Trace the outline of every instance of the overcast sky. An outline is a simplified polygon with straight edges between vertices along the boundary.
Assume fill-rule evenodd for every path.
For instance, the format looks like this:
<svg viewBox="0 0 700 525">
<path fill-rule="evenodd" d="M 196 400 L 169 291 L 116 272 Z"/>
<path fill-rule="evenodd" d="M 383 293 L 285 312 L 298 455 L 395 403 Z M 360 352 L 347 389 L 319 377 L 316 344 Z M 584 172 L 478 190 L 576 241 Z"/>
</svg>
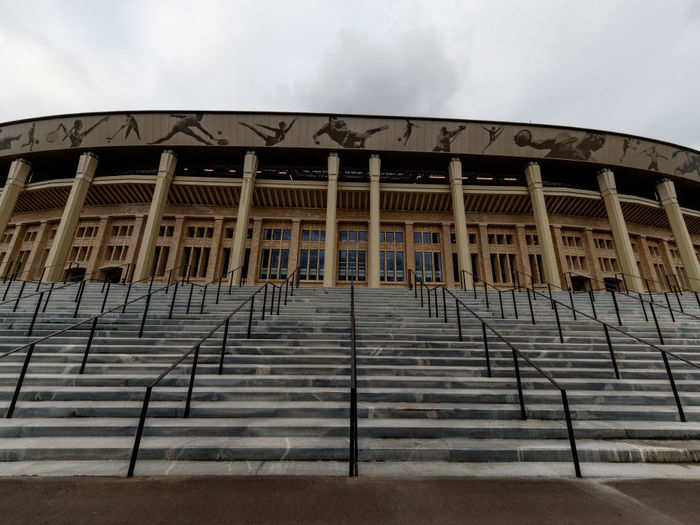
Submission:
<svg viewBox="0 0 700 525">
<path fill-rule="evenodd" d="M 700 0 L 470 1 L 302 1 L 154 1 L 0 0 L 0 67 L 3 83 L 0 93 L 0 121 L 61 113 L 130 109 L 186 109 L 265 110 L 413 115 L 563 124 L 639 134 L 700 149 Z"/>
</svg>

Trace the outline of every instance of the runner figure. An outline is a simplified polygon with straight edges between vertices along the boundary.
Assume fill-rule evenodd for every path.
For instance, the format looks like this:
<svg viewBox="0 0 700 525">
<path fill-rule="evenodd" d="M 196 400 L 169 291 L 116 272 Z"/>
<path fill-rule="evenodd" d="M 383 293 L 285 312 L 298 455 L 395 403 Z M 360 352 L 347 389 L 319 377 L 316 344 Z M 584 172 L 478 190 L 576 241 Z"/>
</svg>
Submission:
<svg viewBox="0 0 700 525">
<path fill-rule="evenodd" d="M 270 131 L 274 134 L 269 134 L 261 132 L 252 125 L 240 121 L 239 124 L 249 129 L 263 140 L 266 146 L 273 146 L 283 141 L 297 119 L 293 119 L 287 127 L 285 121 L 280 121 L 277 128 L 261 124 L 256 124 L 256 126 Z"/>
<path fill-rule="evenodd" d="M 187 135 L 204 144 L 211 145 L 210 142 L 194 133 L 194 132 L 191 128 L 195 128 L 199 130 L 212 140 L 215 140 L 213 135 L 210 134 L 200 123 L 203 118 L 203 113 L 196 113 L 194 116 L 182 114 L 171 114 L 171 117 L 179 119 L 173 126 L 170 132 L 163 137 L 149 144 L 159 144 L 168 140 L 177 134 L 180 133 Z"/>
<path fill-rule="evenodd" d="M 364 148 L 366 140 L 373 135 L 388 128 L 387 125 L 369 129 L 363 132 L 358 132 L 350 130 L 347 126 L 346 122 L 334 116 L 329 116 L 328 123 L 322 126 L 312 137 L 316 144 L 320 144 L 318 137 L 326 133 L 333 141 L 346 148 Z"/>
<path fill-rule="evenodd" d="M 8 149 L 12 147 L 12 142 L 20 139 L 21 137 L 21 133 L 20 135 L 4 137 L 0 138 L 0 150 Z M 2 131 L 2 129 L 0 129 L 0 134 Z"/>
<path fill-rule="evenodd" d="M 499 127 L 493 126 L 489 128 L 482 126 L 482 127 L 489 135 L 489 141 L 487 145 L 483 148 L 482 153 L 486 151 L 490 145 L 496 141 L 503 131 L 504 127 Z"/>
<path fill-rule="evenodd" d="M 405 147 L 412 134 L 413 128 L 421 128 L 422 126 L 417 125 L 408 119 L 406 119 L 406 126 L 402 136 L 397 139 L 400 144 L 402 142 Z"/>
<path fill-rule="evenodd" d="M 83 124 L 82 119 L 76 119 L 70 129 L 67 129 L 63 123 L 59 124 L 57 130 L 62 130 L 64 133 L 63 141 L 69 139 L 71 143 L 71 147 L 76 147 L 80 146 L 87 135 L 104 122 L 108 120 L 108 115 L 99 120 L 92 126 L 84 131 L 82 130 Z"/>
<path fill-rule="evenodd" d="M 117 130 L 111 137 L 107 137 L 106 139 L 108 143 L 112 141 L 121 131 L 122 129 L 126 128 L 124 139 L 128 139 L 129 135 L 133 131 L 137 137 L 139 141 L 141 140 L 138 123 L 134 116 L 128 113 L 125 116 L 125 121 Z"/>
<path fill-rule="evenodd" d="M 461 125 L 451 131 L 447 130 L 446 126 L 441 126 L 440 132 L 438 136 L 437 143 L 433 150 L 435 152 L 450 152 L 451 148 L 451 144 L 461 132 L 465 130 L 467 126 L 465 125 Z"/>
<path fill-rule="evenodd" d="M 29 146 L 29 150 L 32 151 L 35 143 L 35 135 L 36 123 L 34 122 L 30 128 L 28 132 L 27 141 L 26 143 L 21 145 L 23 148 L 27 146 Z"/>
</svg>

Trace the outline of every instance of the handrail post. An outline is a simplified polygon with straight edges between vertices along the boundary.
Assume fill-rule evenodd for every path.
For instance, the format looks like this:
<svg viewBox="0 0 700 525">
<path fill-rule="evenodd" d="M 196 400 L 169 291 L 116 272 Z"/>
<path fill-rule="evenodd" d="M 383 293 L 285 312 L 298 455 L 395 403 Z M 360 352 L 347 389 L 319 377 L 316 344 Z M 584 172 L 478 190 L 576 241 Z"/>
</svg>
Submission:
<svg viewBox="0 0 700 525">
<path fill-rule="evenodd" d="M 435 304 L 434 302 L 435 310 L 435 317 L 438 318 L 439 316 L 438 294 L 437 288 L 438 287 L 434 288 L 434 296 Z"/>
<path fill-rule="evenodd" d="M 513 347 L 511 347 L 513 359 L 514 367 L 514 371 L 516 378 L 517 387 L 521 414 L 521 420 L 527 420 L 527 416 L 525 403 L 523 394 L 522 383 L 518 360 L 518 354 L 517 350 Z"/>
<path fill-rule="evenodd" d="M 463 341 L 463 336 L 461 323 L 461 319 L 459 307 L 459 301 L 455 298 L 456 315 L 458 327 L 459 341 Z"/>
<path fill-rule="evenodd" d="M 99 293 L 104 293 L 105 287 L 107 283 L 107 277 L 105 276 L 102 283 L 101 292 Z"/>
<path fill-rule="evenodd" d="M 503 303 L 502 296 L 502 290 L 500 289 L 498 289 L 498 296 L 500 308 L 501 315 L 501 319 L 505 319 Z"/>
<path fill-rule="evenodd" d="M 179 281 L 175 281 L 174 288 L 174 290 L 171 302 L 168 319 L 172 319 L 173 312 L 175 304 L 178 287 Z"/>
<path fill-rule="evenodd" d="M 662 355 L 667 374 L 673 393 L 679 416 L 681 422 L 687 422 L 678 392 L 673 375 L 668 358 L 665 352 L 662 352 Z"/>
<path fill-rule="evenodd" d="M 42 309 L 42 312 L 46 312 L 55 284 L 55 282 L 52 282 L 49 289 L 46 300 Z"/>
<path fill-rule="evenodd" d="M 475 300 L 477 296 L 476 291 L 476 286 L 474 276 L 472 273 L 472 286 L 473 290 L 474 298 Z M 465 278 L 465 283 L 466 281 L 466 276 Z"/>
<path fill-rule="evenodd" d="M 446 295 L 445 288 L 443 285 L 442 289 L 443 309 L 444 318 L 444 322 L 447 323 L 448 321 L 446 306 Z"/>
<path fill-rule="evenodd" d="M 166 292 L 165 290 L 166 295 L 169 293 L 170 283 L 171 285 L 173 269 L 171 269 L 168 274 L 168 278 L 166 286 Z"/>
<path fill-rule="evenodd" d="M 103 313 L 106 305 L 110 289 L 111 285 L 111 281 L 110 281 L 107 286 L 106 292 L 105 292 L 102 304 L 100 313 Z"/>
<path fill-rule="evenodd" d="M 616 379 L 620 379 L 620 375 L 613 348 L 611 341 L 607 324 L 603 323 L 604 332 L 605 334 L 606 340 L 614 369 Z"/>
<path fill-rule="evenodd" d="M 136 433 L 130 459 L 129 467 L 127 473 L 127 477 L 133 477 L 136 462 L 144 428 L 145 421 L 152 390 L 152 386 L 148 385 L 146 388 Z"/>
<path fill-rule="evenodd" d="M 429 317 L 433 318 L 432 317 L 432 301 L 430 289 L 429 287 L 427 290 L 427 300 Z"/>
<path fill-rule="evenodd" d="M 90 334 L 87 342 L 79 372 L 79 374 L 83 374 L 85 369 L 88 357 L 89 352 L 91 347 L 98 320 L 98 316 L 94 316 L 91 328 Z"/>
<path fill-rule="evenodd" d="M 218 282 L 216 298 L 215 304 L 219 304 L 220 295 L 222 279 L 223 279 L 223 275 L 221 275 L 218 280 Z"/>
<path fill-rule="evenodd" d="M 577 450 L 571 416 L 569 407 L 568 398 L 566 390 L 560 389 L 565 418 L 567 427 L 567 431 L 569 439 L 573 463 L 574 463 L 575 474 L 577 478 L 582 478 Z"/>
<path fill-rule="evenodd" d="M 78 298 L 79 295 L 82 289 L 84 284 L 84 279 L 82 282 L 81 280 L 76 291 L 76 293 L 74 297 L 74 302 L 77 302 Z M 102 293 L 104 289 L 104 287 L 101 292 Z"/>
<path fill-rule="evenodd" d="M 12 418 L 15 408 L 21 389 L 33 352 L 36 344 L 32 343 L 27 350 L 21 371 L 16 384 L 12 399 L 6 413 L 5 418 Z"/>
<path fill-rule="evenodd" d="M 490 310 L 489 297 L 488 293 L 487 282 L 485 281 L 483 281 L 484 287 L 484 291 L 486 302 L 487 310 L 491 311 Z"/>
<path fill-rule="evenodd" d="M 622 321 L 616 296 L 615 290 L 611 290 L 611 293 L 615 309 L 616 314 L 618 321 L 618 325 L 622 326 Z"/>
<path fill-rule="evenodd" d="M 661 345 L 664 345 L 664 341 L 663 337 L 655 310 L 654 306 L 654 302 L 650 303 L 650 307 L 657 331 Z"/>
<path fill-rule="evenodd" d="M 200 348 L 199 344 L 195 346 L 193 360 L 188 387 L 185 409 L 183 417 L 188 418 L 190 414 L 191 402 L 192 393 L 195 379 L 198 360 Z"/>
<path fill-rule="evenodd" d="M 516 320 L 520 319 L 519 318 L 518 310 L 517 305 L 515 293 L 515 289 L 514 287 L 511 291 L 513 305 L 514 315 Z"/>
<path fill-rule="evenodd" d="M 140 327 L 139 334 L 140 339 L 143 335 L 145 324 L 149 308 L 152 294 L 146 294 L 146 301 Z M 172 315 L 172 304 L 169 318 L 170 319 Z M 173 296 L 173 302 L 174 304 L 175 293 Z M 176 292 L 177 286 L 177 282 L 175 290 Z"/>
<path fill-rule="evenodd" d="M 555 308 L 553 299 L 552 294 L 551 284 L 548 281 L 547 285 L 549 298 L 550 300 L 552 310 L 553 309 Z"/>
<path fill-rule="evenodd" d="M 492 378 L 492 375 L 488 345 L 488 340 L 486 327 L 486 323 L 482 320 L 482 332 L 483 336 L 484 352 L 487 368 L 487 376 Z"/>
<path fill-rule="evenodd" d="M 46 268 L 45 266 L 42 270 L 39 281 L 37 283 L 36 291 L 38 291 L 39 290 L 43 280 L 45 274 Z"/>
<path fill-rule="evenodd" d="M 645 282 L 647 290 L 647 292 L 649 296 L 650 302 L 654 302 L 652 293 L 651 292 L 649 284 L 649 279 L 645 278 Z"/>
<path fill-rule="evenodd" d="M 574 300 L 573 293 L 571 289 L 571 287 L 568 291 L 570 299 L 572 313 L 574 318 L 572 319 L 577 320 L 577 318 Z"/>
<path fill-rule="evenodd" d="M 596 310 L 595 305 L 594 296 L 593 292 L 589 289 L 589 296 L 592 312 L 595 320 L 597 320 L 598 319 Z"/>
<path fill-rule="evenodd" d="M 559 335 L 560 341 L 563 345 L 564 342 L 560 319 L 556 302 L 552 303 L 554 309 L 555 317 L 557 324 Z"/>
<path fill-rule="evenodd" d="M 74 311 L 73 318 L 76 318 L 78 313 L 82 298 L 83 294 L 83 289 L 85 288 L 81 288 L 79 291 L 77 302 L 76 306 Z"/>
<path fill-rule="evenodd" d="M 649 321 L 647 313 L 642 296 L 641 292 L 638 292 L 640 304 L 645 318 L 646 323 L 647 322 Z"/>
<path fill-rule="evenodd" d="M 69 266 L 67 270 L 64 270 L 64 277 L 63 284 L 66 284 L 68 275 L 70 273 L 72 266 L 72 262 L 73 261 L 69 262 Z"/>
<path fill-rule="evenodd" d="M 186 314 L 189 315 L 190 311 L 191 301 L 193 293 L 194 285 L 194 283 L 190 283 L 190 291 L 188 296 L 188 300 L 186 310 Z"/>
<path fill-rule="evenodd" d="M 207 292 L 208 283 L 206 283 L 203 290 L 202 294 L 202 298 L 200 308 L 200 314 L 203 314 L 204 309 L 205 305 L 206 296 Z"/>
<path fill-rule="evenodd" d="M 7 284 L 4 291 L 3 296 L 1 301 L 3 302 L 5 301 L 10 288 L 12 284 L 12 281 L 8 282 L 6 280 L 4 281 L 8 283 Z"/>
<path fill-rule="evenodd" d="M 670 304 L 670 301 L 668 296 L 668 292 L 664 292 L 664 294 L 667 305 L 672 322 L 676 322 L 674 314 Z"/>
<path fill-rule="evenodd" d="M 270 315 L 271 317 L 274 313 L 275 297 L 276 287 L 273 283 L 272 286 L 271 300 L 270 307 Z"/>
<path fill-rule="evenodd" d="M 277 306 L 276 311 L 276 315 L 279 315 L 280 313 L 280 308 L 282 296 L 282 287 L 280 286 L 278 291 Z"/>
<path fill-rule="evenodd" d="M 422 276 L 421 278 L 421 283 L 420 281 L 421 287 L 420 297 L 421 299 L 421 308 L 425 307 L 424 306 L 423 290 L 424 286 Z"/>
<path fill-rule="evenodd" d="M 265 320 L 265 313 L 267 302 L 267 297 L 268 283 L 266 282 L 264 286 L 264 291 L 263 306 L 261 312 L 261 320 Z"/>
<path fill-rule="evenodd" d="M 249 316 L 247 330 L 247 338 L 250 339 L 251 337 L 251 331 L 253 316 L 254 308 L 255 296 L 254 294 L 251 298 L 251 303 Z"/>
<path fill-rule="evenodd" d="M 21 299 L 26 283 L 26 281 L 22 281 L 22 283 L 14 304 L 13 308 L 13 312 L 15 312 Z"/>
<path fill-rule="evenodd" d="M 122 313 L 125 313 L 132 287 L 134 281 L 130 281 L 128 285 L 123 307 L 122 309 Z"/>
<path fill-rule="evenodd" d="M 536 320 L 532 303 L 532 300 L 530 294 L 530 289 L 526 287 L 526 292 L 528 300 L 528 304 L 531 316 L 531 320 L 533 325 L 537 324 L 536 323 Z M 535 293 L 533 289 L 533 296 L 534 294 Z"/>
<path fill-rule="evenodd" d="M 226 318 L 223 337 L 222 342 L 220 358 L 219 362 L 218 375 L 222 375 L 223 371 L 224 359 L 226 349 L 228 333 L 229 329 L 230 316 Z"/>
<path fill-rule="evenodd" d="M 28 331 L 26 335 L 31 337 L 33 330 L 39 310 L 40 309 L 43 298 L 44 292 L 41 292 L 37 301 L 34 312 Z"/>
<path fill-rule="evenodd" d="M 677 287 L 674 293 L 675 296 L 681 313 L 684 313 L 683 305 L 682 304 L 678 291 L 681 288 Z M 682 294 L 682 289 L 681 292 Z"/>
<path fill-rule="evenodd" d="M 290 276 L 287 276 L 284 287 L 284 305 L 287 306 L 288 292 L 289 282 Z"/>
</svg>

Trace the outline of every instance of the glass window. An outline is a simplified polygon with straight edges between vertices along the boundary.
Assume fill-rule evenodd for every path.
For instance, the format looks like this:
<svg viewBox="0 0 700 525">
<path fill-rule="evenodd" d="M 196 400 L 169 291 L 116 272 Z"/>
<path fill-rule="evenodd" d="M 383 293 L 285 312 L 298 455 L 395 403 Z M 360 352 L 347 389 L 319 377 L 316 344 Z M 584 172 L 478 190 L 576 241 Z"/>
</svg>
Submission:
<svg viewBox="0 0 700 525">
<path fill-rule="evenodd" d="M 269 279 L 277 279 L 278 272 L 279 256 L 279 249 L 272 249 L 271 252 L 270 262 Z"/>
<path fill-rule="evenodd" d="M 414 244 L 420 244 L 422 240 L 421 233 L 419 232 L 414 232 Z"/>
<path fill-rule="evenodd" d="M 318 250 L 310 250 L 309 265 L 309 271 L 308 280 L 316 280 L 317 276 L 318 260 Z"/>
<path fill-rule="evenodd" d="M 348 233 L 348 240 L 351 241 L 357 241 L 357 232 L 355 231 L 351 231 L 349 232 Z"/>
<path fill-rule="evenodd" d="M 269 249 L 263 249 L 262 254 L 260 266 L 259 277 L 262 280 L 267 279 L 267 271 L 269 263 L 269 259 L 270 251 Z"/>
<path fill-rule="evenodd" d="M 380 242 L 385 242 L 385 232 L 380 232 Z"/>
<path fill-rule="evenodd" d="M 416 277 L 419 281 L 421 280 L 423 276 L 422 267 L 422 253 L 420 252 L 415 252 L 415 267 Z"/>
<path fill-rule="evenodd" d="M 341 231 L 340 234 L 340 241 L 347 241 L 348 239 L 348 232 L 346 231 Z"/>
<path fill-rule="evenodd" d="M 425 282 L 433 282 L 432 252 L 424 252 L 423 257 L 424 266 L 425 274 Z"/>
<path fill-rule="evenodd" d="M 291 230 L 289 229 L 284 229 L 282 232 L 282 239 L 285 240 L 290 240 L 291 238 Z"/>
<path fill-rule="evenodd" d="M 358 241 L 359 241 L 363 242 L 367 240 L 367 232 L 365 231 L 359 231 L 358 234 Z"/>
<path fill-rule="evenodd" d="M 439 244 L 440 242 L 440 234 L 438 233 L 432 233 L 432 243 L 435 244 Z"/>
<path fill-rule="evenodd" d="M 427 244 L 431 243 L 431 234 L 428 232 L 424 232 L 423 235 L 423 243 Z"/>
<path fill-rule="evenodd" d="M 395 241 L 398 243 L 402 243 L 403 241 L 403 232 L 396 232 L 395 235 Z"/>
<path fill-rule="evenodd" d="M 325 241 L 326 239 L 326 234 L 325 230 L 321 230 L 323 231 L 320 231 L 320 239 L 321 241 Z"/>
<path fill-rule="evenodd" d="M 339 250 L 339 265 L 338 280 L 346 280 L 346 274 L 347 254 L 347 250 Z"/>
<path fill-rule="evenodd" d="M 263 238 L 265 240 L 271 240 L 272 238 L 272 229 L 264 229 L 264 233 Z"/>
<path fill-rule="evenodd" d="M 386 274 L 388 282 L 392 282 L 395 280 L 394 267 L 394 252 L 390 251 L 386 253 Z"/>
<path fill-rule="evenodd" d="M 307 276 L 308 253 L 308 249 L 302 249 L 300 253 L 299 274 L 299 280 L 306 280 Z"/>
<path fill-rule="evenodd" d="M 197 227 L 197 237 L 199 238 L 203 238 L 205 235 L 205 228 L 203 227 Z"/>
<path fill-rule="evenodd" d="M 358 268 L 358 281 L 366 281 L 366 251 L 358 251 L 358 260 L 357 264 Z"/>
<path fill-rule="evenodd" d="M 279 275 L 280 279 L 286 279 L 288 272 L 288 261 L 289 249 L 282 249 L 281 252 L 280 270 Z"/>
<path fill-rule="evenodd" d="M 396 281 L 404 281 L 404 253 L 401 251 L 397 251 L 395 255 L 396 259 Z"/>
<path fill-rule="evenodd" d="M 310 239 L 310 234 L 309 230 L 303 230 L 302 233 L 302 240 L 307 241 Z"/>
<path fill-rule="evenodd" d="M 385 281 L 385 253 L 384 251 L 380 251 L 380 260 L 379 265 L 380 277 L 380 281 Z"/>
<path fill-rule="evenodd" d="M 456 253 L 452 253 L 453 276 L 454 281 L 458 283 L 461 283 L 460 274 L 459 276 L 458 256 Z"/>
<path fill-rule="evenodd" d="M 247 231 L 247 239 L 252 239 L 253 235 L 253 229 L 251 228 L 250 227 Z"/>
<path fill-rule="evenodd" d="M 273 232 L 273 240 L 281 240 L 281 229 L 274 229 Z"/>
<path fill-rule="evenodd" d="M 357 280 L 356 261 L 356 251 L 351 249 L 348 253 L 348 277 L 351 281 L 353 279 Z"/>
<path fill-rule="evenodd" d="M 322 249 L 320 250 L 319 251 L 319 261 L 318 276 L 319 280 L 322 280 L 324 276 L 325 253 L 325 250 Z"/>
<path fill-rule="evenodd" d="M 392 232 L 386 232 L 386 242 L 390 242 L 390 243 L 394 242 L 394 233 Z"/>
<path fill-rule="evenodd" d="M 318 241 L 319 239 L 319 231 L 317 230 L 312 230 L 311 233 L 311 240 L 314 241 Z"/>
</svg>

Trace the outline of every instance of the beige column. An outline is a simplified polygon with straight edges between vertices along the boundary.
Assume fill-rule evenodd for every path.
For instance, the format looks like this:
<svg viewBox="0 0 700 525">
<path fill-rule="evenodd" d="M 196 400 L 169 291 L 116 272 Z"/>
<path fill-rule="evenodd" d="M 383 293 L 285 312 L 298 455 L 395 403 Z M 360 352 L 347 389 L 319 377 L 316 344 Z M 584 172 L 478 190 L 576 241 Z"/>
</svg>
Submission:
<svg viewBox="0 0 700 525">
<path fill-rule="evenodd" d="M 133 234 L 129 240 L 127 264 L 136 265 L 140 254 L 139 247 L 144 247 L 143 240 L 145 237 L 145 232 L 148 218 L 144 215 L 139 215 L 135 217 L 134 223 Z M 122 280 L 129 271 L 129 280 L 133 282 L 138 280 L 134 278 L 135 274 L 135 266 L 124 266 L 122 269 Z M 153 257 L 151 259 L 150 266 L 146 267 L 147 271 L 144 278 L 150 278 L 155 270 Z M 162 216 L 156 225 L 155 232 L 156 236 L 153 241 L 153 256 L 155 251 L 155 245 L 158 236 L 160 223 L 162 219 Z"/>
<path fill-rule="evenodd" d="M 86 278 L 96 280 L 100 278 L 97 274 L 97 269 L 98 265 L 102 260 L 102 250 L 105 237 L 109 227 L 110 217 L 101 217 L 98 227 L 98 230 L 95 242 L 92 247 L 93 249 L 92 253 L 87 265 L 86 272 Z"/>
<path fill-rule="evenodd" d="M 539 242 L 542 252 L 543 276 L 546 281 L 557 287 L 561 286 L 559 271 L 556 260 L 556 255 L 547 212 L 543 189 L 540 167 L 538 163 L 534 162 L 530 162 L 526 168 L 525 173 L 533 211 Z"/>
<path fill-rule="evenodd" d="M 584 243 L 586 255 L 589 261 L 588 266 L 590 275 L 592 279 L 591 288 L 593 290 L 604 288 L 603 277 L 598 262 L 598 254 L 595 246 L 592 228 L 584 228 Z"/>
<path fill-rule="evenodd" d="M 298 262 L 299 246 L 300 242 L 301 220 L 295 217 L 292 221 L 292 226 L 290 234 L 288 268 L 288 274 L 291 274 L 297 268 Z M 325 264 L 325 258 L 324 261 L 324 281 L 325 279 L 325 273 L 326 269 Z"/>
<path fill-rule="evenodd" d="M 675 187 L 672 181 L 664 178 L 657 186 L 657 190 L 661 203 L 665 210 L 671 227 L 676 245 L 679 251 L 682 262 L 689 280 L 689 285 L 693 291 L 700 291 L 700 266 L 697 256 L 678 202 Z"/>
<path fill-rule="evenodd" d="M 244 262 L 247 233 L 253 198 L 256 175 L 258 164 L 258 159 L 255 151 L 250 151 L 245 154 L 242 183 L 238 208 L 237 219 L 234 234 L 229 267 L 229 271 L 242 266 Z M 241 278 L 241 271 L 236 271 L 233 276 L 233 285 L 239 285 Z M 256 263 L 251 258 L 249 265 L 249 275 L 252 269 L 255 273 Z"/>
<path fill-rule="evenodd" d="M 409 221 L 405 221 L 405 253 L 406 275 L 406 279 L 408 282 L 409 269 L 412 276 L 412 282 L 415 275 L 415 256 L 414 233 L 413 222 Z"/>
<path fill-rule="evenodd" d="M 147 221 L 143 235 L 143 240 L 139 252 L 133 277 L 135 282 L 150 277 L 153 269 L 153 262 L 155 251 L 155 247 L 170 188 L 177 162 L 177 155 L 171 150 L 166 150 L 161 153 L 157 177 Z"/>
<path fill-rule="evenodd" d="M 664 262 L 665 274 L 664 281 L 658 284 L 662 287 L 662 290 L 670 290 L 680 282 L 676 268 L 674 263 L 674 259 L 671 254 L 669 243 L 665 238 L 660 244 L 662 258 Z"/>
<path fill-rule="evenodd" d="M 451 241 L 451 229 L 449 223 L 442 223 L 442 235 L 441 233 L 442 241 L 443 263 L 443 273 L 444 271 L 443 281 L 447 288 L 454 288 L 455 286 L 452 252 Z"/>
<path fill-rule="evenodd" d="M 80 156 L 75 178 L 72 185 L 71 190 L 63 210 L 62 216 L 46 262 L 47 269 L 45 276 L 45 281 L 52 282 L 60 280 L 63 276 L 66 259 L 71 247 L 75 232 L 84 203 L 98 163 L 98 157 L 89 151 Z"/>
<path fill-rule="evenodd" d="M 175 216 L 175 222 L 173 234 L 174 241 L 171 247 L 166 268 L 166 272 L 170 272 L 171 270 L 175 270 L 172 275 L 173 281 L 184 275 L 183 273 L 184 269 L 181 266 L 182 247 L 184 239 L 184 226 L 185 216 Z"/>
<path fill-rule="evenodd" d="M 249 260 L 247 272 L 247 276 L 245 278 L 245 284 L 250 285 L 256 284 L 259 274 L 259 256 L 262 244 L 263 230 L 263 218 L 255 218 L 253 221 Z M 245 243 L 244 241 L 242 265 L 245 261 Z M 248 225 L 246 225 L 246 240 L 247 236 Z"/>
<path fill-rule="evenodd" d="M 488 241 L 488 233 L 486 224 L 482 223 L 478 224 L 479 238 L 479 250 L 481 262 L 481 270 L 480 279 L 481 281 L 493 284 L 493 271 L 491 263 L 490 252 Z"/>
<path fill-rule="evenodd" d="M 26 224 L 17 224 L 14 229 L 13 236 L 9 244 L 5 258 L 0 268 L 0 275 L 9 277 L 16 271 L 18 271 L 17 278 L 20 278 L 23 268 L 17 268 L 16 259 L 26 231 Z"/>
<path fill-rule="evenodd" d="M 221 275 L 221 267 L 223 248 L 223 241 L 224 229 L 223 227 L 224 217 L 214 217 L 214 231 L 210 248 L 210 255 L 209 266 L 207 270 L 207 275 L 206 279 L 209 281 L 216 281 Z"/>
<path fill-rule="evenodd" d="M 10 218 L 13 214 L 16 203 L 19 196 L 24 189 L 26 180 L 31 171 L 31 164 L 22 158 L 12 161 L 8 174 L 6 183 L 0 196 L 0 238 L 4 233 Z"/>
<path fill-rule="evenodd" d="M 518 251 L 518 258 L 519 270 L 516 274 L 519 282 L 521 286 L 527 286 L 530 281 L 529 275 L 533 274 L 530 267 L 528 245 L 527 247 L 525 226 L 520 224 L 516 226 L 516 236 Z"/>
<path fill-rule="evenodd" d="M 370 156 L 369 164 L 370 186 L 370 205 L 368 243 L 368 287 L 377 289 L 380 285 L 379 275 L 380 227 L 380 181 L 381 163 L 379 155 L 375 154 Z"/>
<path fill-rule="evenodd" d="M 558 267 L 560 271 L 560 277 L 563 283 L 563 287 L 567 288 L 570 284 L 566 278 L 564 277 L 566 273 L 570 271 L 566 259 L 563 248 L 562 239 L 561 226 L 552 225 L 551 227 L 555 253 L 558 263 Z"/>
<path fill-rule="evenodd" d="M 337 153 L 330 153 L 328 159 L 328 181 L 327 196 L 325 236 L 324 254 L 325 252 L 323 287 L 335 287 L 336 283 L 337 261 L 337 200 L 339 165 L 339 158 Z"/>
<path fill-rule="evenodd" d="M 41 268 L 39 267 L 42 255 L 44 251 L 49 229 L 49 225 L 47 221 L 42 221 L 40 224 L 36 239 L 26 263 L 26 272 L 21 278 L 28 280 L 39 279 L 41 276 Z"/>
<path fill-rule="evenodd" d="M 459 270 L 467 270 L 464 276 L 466 289 L 472 288 L 473 284 L 473 272 L 469 250 L 469 242 L 465 211 L 462 181 L 462 165 L 460 159 L 455 157 L 451 159 L 449 166 L 449 175 L 455 228 L 456 242 Z"/>
<path fill-rule="evenodd" d="M 656 277 L 650 255 L 647 237 L 641 234 L 638 238 L 639 255 L 640 261 L 641 275 L 647 282 L 650 289 L 655 291 L 658 289 L 654 287 Z M 646 289 L 646 282 L 645 287 Z"/>
<path fill-rule="evenodd" d="M 643 292 L 644 288 L 639 272 L 625 220 L 622 211 L 616 188 L 614 173 L 608 169 L 602 169 L 598 176 L 598 182 L 609 220 L 619 263 L 622 270 L 626 275 L 624 281 L 631 292 Z"/>
</svg>

